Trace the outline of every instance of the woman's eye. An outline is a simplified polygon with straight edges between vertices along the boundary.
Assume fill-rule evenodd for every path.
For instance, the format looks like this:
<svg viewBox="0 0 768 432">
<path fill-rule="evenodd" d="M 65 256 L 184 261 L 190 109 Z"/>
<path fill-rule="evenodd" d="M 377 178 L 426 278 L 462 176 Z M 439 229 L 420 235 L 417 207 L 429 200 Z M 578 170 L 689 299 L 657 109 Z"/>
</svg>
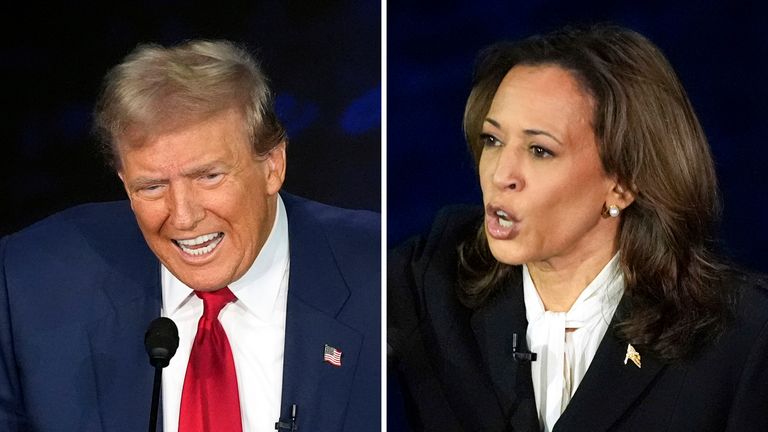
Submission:
<svg viewBox="0 0 768 432">
<path fill-rule="evenodd" d="M 491 147 L 495 147 L 501 145 L 501 141 L 498 140 L 495 136 L 485 133 L 484 133 L 480 135 L 480 142 L 481 142 L 483 146 Z"/>
<path fill-rule="evenodd" d="M 530 147 L 530 151 L 532 155 L 536 158 L 550 158 L 554 156 L 554 154 L 545 148 L 538 145 L 531 145 Z"/>
</svg>

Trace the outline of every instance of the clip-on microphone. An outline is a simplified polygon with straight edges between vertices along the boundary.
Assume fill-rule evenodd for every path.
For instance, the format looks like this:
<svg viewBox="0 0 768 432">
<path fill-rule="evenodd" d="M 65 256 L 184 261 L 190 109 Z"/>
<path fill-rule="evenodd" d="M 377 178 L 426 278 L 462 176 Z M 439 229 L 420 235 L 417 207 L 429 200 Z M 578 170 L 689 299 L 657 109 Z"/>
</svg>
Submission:
<svg viewBox="0 0 768 432">
<path fill-rule="evenodd" d="M 275 430 L 280 431 L 285 431 L 294 432 L 298 430 L 296 423 L 297 409 L 297 405 L 292 403 L 291 408 L 291 417 L 289 422 L 280 420 L 275 423 Z"/>
<path fill-rule="evenodd" d="M 518 343 L 517 341 L 518 337 L 517 333 L 513 333 L 512 347 L 512 351 L 513 359 L 517 361 L 536 361 L 537 357 L 536 353 L 525 351 L 518 351 Z"/>
</svg>

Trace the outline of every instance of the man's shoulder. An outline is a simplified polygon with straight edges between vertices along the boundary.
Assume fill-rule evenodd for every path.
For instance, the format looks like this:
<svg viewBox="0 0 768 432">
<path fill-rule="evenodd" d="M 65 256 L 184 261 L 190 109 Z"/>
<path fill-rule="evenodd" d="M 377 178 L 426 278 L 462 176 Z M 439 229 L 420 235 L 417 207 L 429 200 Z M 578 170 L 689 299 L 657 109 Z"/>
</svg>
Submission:
<svg viewBox="0 0 768 432">
<path fill-rule="evenodd" d="M 77 305 L 87 303 L 74 303 L 73 296 L 81 295 L 97 302 L 103 300 L 102 289 L 108 286 L 112 295 L 126 287 L 133 287 L 123 290 L 128 301 L 142 294 L 141 288 L 153 289 L 152 280 L 156 277 L 157 261 L 145 243 L 128 204 L 124 202 L 110 202 L 80 205 L 52 215 L 20 231 L 3 238 L 0 244 L 0 270 L 3 274 L 8 292 L 16 293 L 15 307 L 21 316 L 34 317 L 37 310 L 48 310 L 47 325 L 57 325 L 70 319 L 67 310 L 79 310 Z M 88 303 L 90 308 L 97 303 Z M 118 301 L 119 295 L 111 300 Z M 99 310 L 97 316 L 104 311 Z"/>
<path fill-rule="evenodd" d="M 342 243 L 351 242 L 361 243 L 369 245 L 380 242 L 381 222 L 381 214 L 367 210 L 356 210 L 337 207 L 306 199 L 285 193 L 281 193 L 288 217 L 289 226 L 299 224 L 310 226 L 317 232 L 322 232 L 329 240 Z"/>
<path fill-rule="evenodd" d="M 111 201 L 113 202 L 91 203 L 82 204 L 60 211 L 8 236 L 17 240 L 34 238 L 42 236 L 57 234 L 58 236 L 69 233 L 73 230 L 80 232 L 103 231 L 108 228 L 112 230 L 125 225 L 135 225 L 135 220 L 128 201 Z M 51 237 L 50 241 L 54 241 L 56 237 Z"/>
<path fill-rule="evenodd" d="M 135 252 L 147 249 L 127 200 L 111 202 L 82 204 L 54 214 L 4 238 L 4 259 L 34 267 L 33 263 L 39 263 L 43 260 L 54 260 L 58 262 L 71 262 L 86 261 L 97 255 L 105 259 L 130 251 Z"/>
<path fill-rule="evenodd" d="M 302 216 L 310 215 L 314 218 L 331 224 L 343 220 L 351 220 L 364 227 L 374 228 L 378 229 L 378 224 L 380 220 L 380 214 L 376 212 L 368 210 L 351 209 L 338 207 L 326 204 L 283 192 L 280 193 L 281 197 L 286 207 L 288 213 L 298 214 Z"/>
<path fill-rule="evenodd" d="M 366 287 L 363 291 L 375 292 L 371 287 L 378 287 L 381 261 L 381 238 L 380 217 L 376 212 L 344 209 L 281 193 L 288 219 L 292 266 L 295 258 L 299 262 L 317 264 L 319 255 L 328 252 L 334 265 L 339 269 L 350 287 Z"/>
</svg>

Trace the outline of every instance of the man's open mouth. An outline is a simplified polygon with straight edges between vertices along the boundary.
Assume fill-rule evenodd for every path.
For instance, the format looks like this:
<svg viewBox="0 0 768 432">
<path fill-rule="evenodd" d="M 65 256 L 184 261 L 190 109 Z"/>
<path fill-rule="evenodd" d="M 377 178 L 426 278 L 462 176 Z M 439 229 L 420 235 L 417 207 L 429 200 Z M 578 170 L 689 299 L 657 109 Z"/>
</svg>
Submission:
<svg viewBox="0 0 768 432">
<path fill-rule="evenodd" d="M 195 256 L 205 255 L 213 251 L 221 241 L 225 235 L 222 231 L 217 233 L 212 233 L 201 235 L 197 237 L 189 239 L 174 239 L 172 240 L 184 253 Z"/>
</svg>

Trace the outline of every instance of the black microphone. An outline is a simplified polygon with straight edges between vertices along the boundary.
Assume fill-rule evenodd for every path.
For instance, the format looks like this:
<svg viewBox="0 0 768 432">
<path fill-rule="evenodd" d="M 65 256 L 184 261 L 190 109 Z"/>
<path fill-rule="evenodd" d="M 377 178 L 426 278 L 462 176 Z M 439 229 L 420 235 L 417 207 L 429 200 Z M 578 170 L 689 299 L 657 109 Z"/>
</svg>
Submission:
<svg viewBox="0 0 768 432">
<path fill-rule="evenodd" d="M 151 322 L 145 335 L 145 347 L 149 357 L 152 366 L 163 368 L 168 366 L 170 360 L 174 355 L 178 347 L 179 341 L 178 331 L 176 325 L 171 319 L 164 317 L 160 317 Z"/>
<path fill-rule="evenodd" d="M 156 428 L 158 411 L 162 369 L 167 366 L 178 348 L 179 342 L 178 330 L 175 324 L 171 319 L 164 317 L 160 317 L 151 322 L 145 335 L 145 347 L 148 354 L 150 363 L 155 369 L 152 400 L 151 407 L 149 425 L 149 432 L 155 432 Z"/>
<path fill-rule="evenodd" d="M 536 361 L 537 357 L 536 353 L 525 351 L 518 351 L 518 343 L 517 341 L 518 337 L 517 333 L 513 333 L 512 346 L 512 351 L 513 359 L 517 361 Z"/>
<path fill-rule="evenodd" d="M 297 412 L 297 405 L 292 403 L 291 408 L 291 416 L 290 421 L 282 421 L 282 419 L 275 423 L 275 430 L 280 431 L 287 431 L 294 432 L 298 430 L 296 422 Z"/>
</svg>

